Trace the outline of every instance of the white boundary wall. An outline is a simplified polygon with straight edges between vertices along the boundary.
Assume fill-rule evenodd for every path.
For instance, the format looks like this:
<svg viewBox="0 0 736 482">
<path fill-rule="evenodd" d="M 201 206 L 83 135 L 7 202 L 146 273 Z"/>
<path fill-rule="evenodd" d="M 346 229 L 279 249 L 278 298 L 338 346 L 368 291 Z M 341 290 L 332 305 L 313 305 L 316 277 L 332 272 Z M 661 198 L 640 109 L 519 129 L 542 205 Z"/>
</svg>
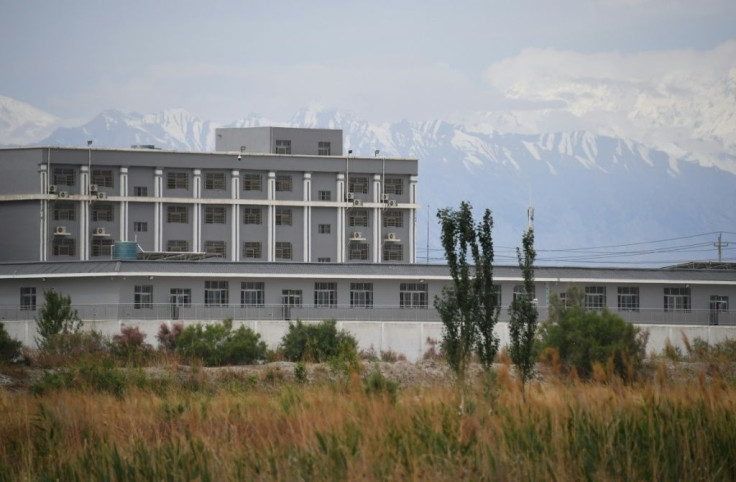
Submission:
<svg viewBox="0 0 736 482">
<path fill-rule="evenodd" d="M 344 329 L 354 335 L 358 341 L 360 350 L 373 348 L 378 355 L 382 351 L 390 350 L 398 354 L 402 354 L 410 361 L 418 361 L 431 346 L 426 342 L 429 338 L 440 342 L 442 334 L 442 324 L 438 322 L 419 322 L 403 321 L 399 322 L 337 321 L 337 329 Z M 684 352 L 683 334 L 691 341 L 698 337 L 713 345 L 728 338 L 736 339 L 736 326 L 654 325 L 656 324 L 637 325 L 650 333 L 646 353 L 660 353 L 664 350 L 667 339 L 675 347 L 680 347 Z M 138 326 L 142 332 L 147 334 L 146 342 L 156 345 L 155 337 L 160 327 L 161 321 L 127 321 L 129 322 L 107 321 L 85 322 L 85 329 L 97 330 L 110 337 L 119 333 L 122 326 Z M 234 329 L 243 324 L 261 335 L 262 339 L 272 348 L 277 346 L 288 328 L 288 321 L 234 321 Z M 5 321 L 4 325 L 10 336 L 21 341 L 27 346 L 35 346 L 35 321 Z M 500 347 L 509 344 L 508 323 L 498 323 L 496 333 L 500 339 Z"/>
</svg>

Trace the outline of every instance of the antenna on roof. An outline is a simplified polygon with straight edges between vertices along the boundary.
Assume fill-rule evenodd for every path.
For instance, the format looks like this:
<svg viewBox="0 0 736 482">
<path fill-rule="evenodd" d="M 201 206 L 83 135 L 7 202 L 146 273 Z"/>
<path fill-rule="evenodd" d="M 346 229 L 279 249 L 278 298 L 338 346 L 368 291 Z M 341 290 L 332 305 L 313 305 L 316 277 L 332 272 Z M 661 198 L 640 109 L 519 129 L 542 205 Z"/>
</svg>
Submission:
<svg viewBox="0 0 736 482">
<path fill-rule="evenodd" d="M 533 230 L 534 214 L 534 208 L 535 207 L 531 206 L 527 208 L 528 223 L 527 230 Z"/>
</svg>

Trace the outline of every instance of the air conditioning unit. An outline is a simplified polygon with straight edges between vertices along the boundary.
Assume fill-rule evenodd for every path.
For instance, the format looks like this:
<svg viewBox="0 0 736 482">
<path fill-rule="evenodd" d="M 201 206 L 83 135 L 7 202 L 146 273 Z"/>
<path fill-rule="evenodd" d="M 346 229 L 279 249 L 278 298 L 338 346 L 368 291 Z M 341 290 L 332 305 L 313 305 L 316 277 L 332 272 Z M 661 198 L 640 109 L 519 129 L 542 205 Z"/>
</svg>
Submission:
<svg viewBox="0 0 736 482">
<path fill-rule="evenodd" d="M 69 234 L 65 226 L 56 226 L 54 232 L 55 235 L 67 235 Z"/>
<path fill-rule="evenodd" d="M 386 193 L 382 194 L 382 198 L 381 198 L 383 202 L 385 202 L 389 201 L 389 194 L 384 194 Z"/>
<path fill-rule="evenodd" d="M 353 206 L 356 207 L 361 207 L 363 204 L 362 200 L 356 199 L 354 199 L 353 202 Z"/>
<path fill-rule="evenodd" d="M 351 236 L 351 240 L 364 240 L 362 233 L 355 231 L 357 232 L 353 232 Z"/>
<path fill-rule="evenodd" d="M 57 186 L 55 185 L 49 185 L 48 189 L 48 193 L 51 194 L 56 194 L 57 192 Z"/>
<path fill-rule="evenodd" d="M 96 227 L 93 232 L 93 235 L 96 236 L 107 236 L 107 234 L 104 227 Z"/>
<path fill-rule="evenodd" d="M 68 198 L 69 196 L 69 192 L 67 191 L 59 191 L 58 194 L 59 198 Z"/>
<path fill-rule="evenodd" d="M 354 200 L 355 194 L 351 192 L 350 192 L 348 193 L 347 194 L 347 200 L 350 201 Z"/>
<path fill-rule="evenodd" d="M 107 194 L 104 192 L 98 192 L 97 195 L 97 199 L 101 199 L 102 200 L 107 199 Z"/>
<path fill-rule="evenodd" d="M 94 193 L 98 192 L 99 189 L 97 184 L 90 184 L 89 188 L 90 192 L 90 193 Z"/>
<path fill-rule="evenodd" d="M 388 234 L 387 232 L 386 239 L 388 241 L 398 241 L 396 233 L 390 232 Z"/>
<path fill-rule="evenodd" d="M 388 207 L 396 207 L 398 206 L 398 202 L 395 200 L 388 200 L 387 203 Z"/>
</svg>

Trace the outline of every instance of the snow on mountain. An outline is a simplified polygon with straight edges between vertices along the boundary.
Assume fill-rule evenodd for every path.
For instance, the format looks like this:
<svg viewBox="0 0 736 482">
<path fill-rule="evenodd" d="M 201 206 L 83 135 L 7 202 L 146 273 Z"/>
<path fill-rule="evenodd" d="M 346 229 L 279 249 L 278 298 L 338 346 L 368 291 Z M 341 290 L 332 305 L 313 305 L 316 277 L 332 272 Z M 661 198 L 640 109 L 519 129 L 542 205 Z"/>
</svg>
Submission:
<svg viewBox="0 0 736 482">
<path fill-rule="evenodd" d="M 11 145 L 21 145 L 30 143 L 51 133 L 58 126 L 60 119 L 50 114 L 25 103 L 0 95 L 0 144 Z"/>
</svg>

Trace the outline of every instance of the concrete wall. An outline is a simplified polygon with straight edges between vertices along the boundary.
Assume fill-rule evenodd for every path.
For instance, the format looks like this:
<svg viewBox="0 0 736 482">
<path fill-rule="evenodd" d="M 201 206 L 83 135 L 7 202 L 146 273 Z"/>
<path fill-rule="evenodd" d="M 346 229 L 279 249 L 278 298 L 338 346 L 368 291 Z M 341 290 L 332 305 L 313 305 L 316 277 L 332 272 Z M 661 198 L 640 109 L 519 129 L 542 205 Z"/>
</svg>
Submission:
<svg viewBox="0 0 736 482">
<path fill-rule="evenodd" d="M 318 155 L 318 142 L 330 142 L 330 155 L 339 156 L 343 154 L 342 137 L 342 131 L 330 129 L 306 129 L 275 127 L 255 127 L 251 128 L 216 128 L 216 152 L 232 152 L 239 153 L 243 151 L 250 153 L 276 153 L 276 140 L 287 140 L 291 142 L 291 154 Z"/>
</svg>

